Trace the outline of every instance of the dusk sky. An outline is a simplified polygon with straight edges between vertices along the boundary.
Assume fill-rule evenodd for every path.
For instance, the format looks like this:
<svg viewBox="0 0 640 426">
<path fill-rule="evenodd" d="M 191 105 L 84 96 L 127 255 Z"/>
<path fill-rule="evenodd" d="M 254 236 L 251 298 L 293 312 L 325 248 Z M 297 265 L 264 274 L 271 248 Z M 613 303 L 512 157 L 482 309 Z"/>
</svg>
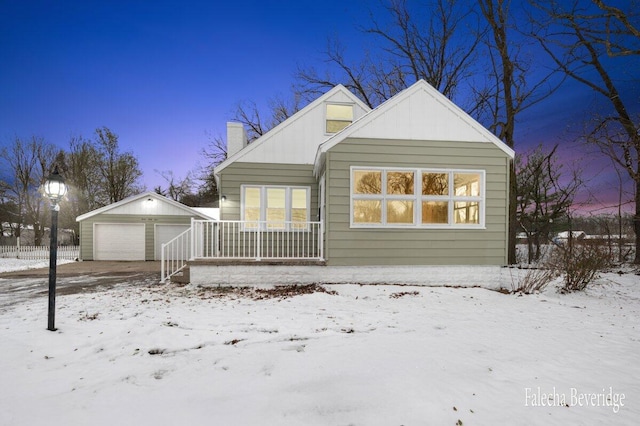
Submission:
<svg viewBox="0 0 640 426">
<path fill-rule="evenodd" d="M 143 182 L 149 189 L 165 183 L 156 171 L 171 170 L 180 178 L 202 161 L 200 152 L 211 136 L 225 135 L 225 125 L 238 101 L 251 100 L 264 107 L 269 97 L 289 95 L 297 65 L 312 65 L 324 70 L 323 53 L 329 37 L 339 38 L 352 52 L 360 52 L 373 40 L 356 29 L 370 22 L 369 13 L 381 13 L 379 2 L 366 0 L 276 1 L 239 0 L 232 2 L 202 1 L 44 1 L 0 0 L 0 144 L 4 146 L 17 136 L 25 138 L 35 134 L 66 149 L 72 134 L 92 138 L 96 128 L 106 126 L 118 135 L 122 150 L 131 151 L 138 157 L 144 173 Z M 571 90 L 576 85 L 567 85 L 551 102 L 526 114 L 518 126 L 523 147 L 536 143 L 570 139 L 566 129 L 577 130 L 575 105 L 596 102 Z M 562 150 L 566 158 L 581 158 L 585 149 L 567 146 Z M 640 107 L 640 88 L 630 85 L 627 93 Z M 626 72 L 638 73 L 637 60 Z M 612 175 L 606 167 L 597 174 Z"/>
</svg>

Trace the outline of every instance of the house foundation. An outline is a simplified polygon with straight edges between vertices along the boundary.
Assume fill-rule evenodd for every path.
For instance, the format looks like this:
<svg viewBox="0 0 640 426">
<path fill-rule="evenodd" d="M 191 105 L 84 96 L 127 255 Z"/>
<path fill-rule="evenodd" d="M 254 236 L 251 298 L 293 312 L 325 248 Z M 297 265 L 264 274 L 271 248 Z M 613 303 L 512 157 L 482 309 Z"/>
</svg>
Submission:
<svg viewBox="0 0 640 426">
<path fill-rule="evenodd" d="M 320 262 L 307 262 L 303 264 L 290 262 L 200 262 L 196 261 L 189 264 L 191 285 L 204 286 L 256 286 L 326 284 L 400 285 L 470 287 L 480 287 L 495 290 L 510 288 L 511 277 L 510 269 L 497 266 L 327 266 Z"/>
</svg>

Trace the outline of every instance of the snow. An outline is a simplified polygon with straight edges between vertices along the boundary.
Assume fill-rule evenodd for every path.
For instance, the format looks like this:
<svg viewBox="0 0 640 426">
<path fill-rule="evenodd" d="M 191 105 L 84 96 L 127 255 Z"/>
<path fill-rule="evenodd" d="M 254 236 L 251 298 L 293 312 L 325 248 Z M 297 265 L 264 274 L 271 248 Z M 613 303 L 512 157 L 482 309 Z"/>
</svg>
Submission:
<svg viewBox="0 0 640 426">
<path fill-rule="evenodd" d="M 0 384 L 0 425 L 136 424 L 141 425 L 210 424 L 259 425 L 388 425 L 392 424 L 493 425 L 636 424 L 640 413 L 640 338 L 640 278 L 632 273 L 608 273 L 582 293 L 563 295 L 551 287 L 541 294 L 523 296 L 509 295 L 481 288 L 459 288 L 348 284 L 323 286 L 329 291 L 285 297 L 265 297 L 258 289 L 221 289 L 128 282 L 105 291 L 60 296 L 57 300 L 56 332 L 46 331 L 46 297 L 41 296 L 0 308 Z"/>
<path fill-rule="evenodd" d="M 0 273 L 5 272 L 25 270 L 32 269 L 45 268 L 49 267 L 49 259 L 41 260 L 32 260 L 12 258 L 2 258 L 0 261 Z M 57 259 L 57 266 L 65 263 L 72 263 L 74 260 L 69 260 Z"/>
</svg>

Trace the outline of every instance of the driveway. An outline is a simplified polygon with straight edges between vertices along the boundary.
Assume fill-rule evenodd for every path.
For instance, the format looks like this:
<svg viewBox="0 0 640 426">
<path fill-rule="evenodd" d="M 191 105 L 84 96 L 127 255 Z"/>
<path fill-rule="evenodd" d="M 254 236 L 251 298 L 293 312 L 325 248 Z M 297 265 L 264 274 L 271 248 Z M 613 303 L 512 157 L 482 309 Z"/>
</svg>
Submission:
<svg viewBox="0 0 640 426">
<path fill-rule="evenodd" d="M 87 261 L 57 265 L 56 294 L 61 295 L 100 290 L 117 285 L 124 285 L 134 283 L 155 284 L 160 282 L 160 262 L 155 261 L 143 262 L 99 261 Z M 0 273 L 0 308 L 4 308 L 28 299 L 48 294 L 48 268 Z"/>
</svg>

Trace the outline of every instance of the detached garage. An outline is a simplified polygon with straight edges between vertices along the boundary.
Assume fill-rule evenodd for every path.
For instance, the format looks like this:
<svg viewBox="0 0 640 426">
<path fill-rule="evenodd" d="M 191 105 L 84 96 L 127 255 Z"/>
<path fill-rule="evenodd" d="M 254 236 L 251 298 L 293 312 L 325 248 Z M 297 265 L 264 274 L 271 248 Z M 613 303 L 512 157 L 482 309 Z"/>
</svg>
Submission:
<svg viewBox="0 0 640 426">
<path fill-rule="evenodd" d="M 153 192 L 146 192 L 93 211 L 77 217 L 80 227 L 80 260 L 160 260 L 162 245 L 181 233 L 190 228 L 191 219 L 215 219 L 212 209 L 197 209 L 189 207 Z"/>
</svg>

